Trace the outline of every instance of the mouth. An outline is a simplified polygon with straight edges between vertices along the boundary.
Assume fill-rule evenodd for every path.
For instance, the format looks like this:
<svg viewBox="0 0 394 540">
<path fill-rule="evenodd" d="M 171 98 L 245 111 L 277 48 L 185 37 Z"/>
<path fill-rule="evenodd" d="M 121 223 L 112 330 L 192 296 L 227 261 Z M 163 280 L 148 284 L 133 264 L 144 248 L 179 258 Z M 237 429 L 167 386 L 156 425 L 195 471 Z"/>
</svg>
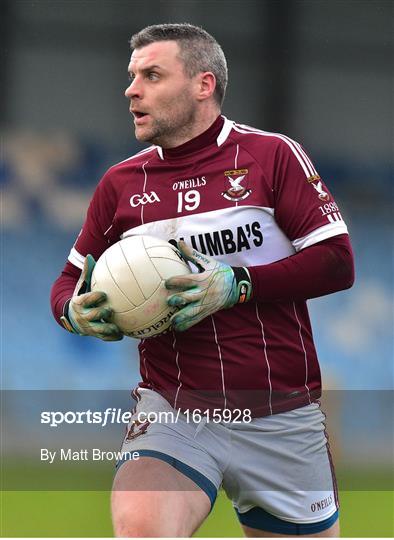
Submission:
<svg viewBox="0 0 394 540">
<path fill-rule="evenodd" d="M 140 125 L 145 123 L 149 115 L 147 113 L 140 111 L 135 110 L 131 110 L 132 113 L 134 117 L 134 122 L 136 125 Z"/>
<path fill-rule="evenodd" d="M 134 117 L 135 120 L 139 120 L 144 118 L 145 117 L 149 114 L 142 111 L 134 109 L 130 109 L 130 111 Z"/>
</svg>

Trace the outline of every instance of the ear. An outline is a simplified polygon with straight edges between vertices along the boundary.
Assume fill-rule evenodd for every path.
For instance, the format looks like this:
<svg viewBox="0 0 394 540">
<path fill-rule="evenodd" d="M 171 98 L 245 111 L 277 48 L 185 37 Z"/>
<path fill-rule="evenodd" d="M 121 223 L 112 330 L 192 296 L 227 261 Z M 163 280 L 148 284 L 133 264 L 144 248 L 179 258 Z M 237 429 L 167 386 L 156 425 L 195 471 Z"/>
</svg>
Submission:
<svg viewBox="0 0 394 540">
<path fill-rule="evenodd" d="M 198 73 L 196 83 L 197 81 L 197 100 L 202 101 L 207 99 L 211 97 L 215 91 L 216 85 L 216 79 L 215 75 L 211 72 Z"/>
</svg>

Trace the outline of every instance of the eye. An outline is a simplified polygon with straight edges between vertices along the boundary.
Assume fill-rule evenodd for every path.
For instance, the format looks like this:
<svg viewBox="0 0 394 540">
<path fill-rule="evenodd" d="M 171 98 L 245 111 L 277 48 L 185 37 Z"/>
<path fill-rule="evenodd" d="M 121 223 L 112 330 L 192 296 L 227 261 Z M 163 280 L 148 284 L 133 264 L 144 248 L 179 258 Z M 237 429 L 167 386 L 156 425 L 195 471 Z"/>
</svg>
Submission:
<svg viewBox="0 0 394 540">
<path fill-rule="evenodd" d="M 152 71 L 148 73 L 147 78 L 152 81 L 154 80 L 158 80 L 159 78 L 159 77 L 158 73 Z"/>
<path fill-rule="evenodd" d="M 136 76 L 132 73 L 129 73 L 128 75 L 128 79 L 131 84 L 134 81 L 135 77 Z"/>
</svg>

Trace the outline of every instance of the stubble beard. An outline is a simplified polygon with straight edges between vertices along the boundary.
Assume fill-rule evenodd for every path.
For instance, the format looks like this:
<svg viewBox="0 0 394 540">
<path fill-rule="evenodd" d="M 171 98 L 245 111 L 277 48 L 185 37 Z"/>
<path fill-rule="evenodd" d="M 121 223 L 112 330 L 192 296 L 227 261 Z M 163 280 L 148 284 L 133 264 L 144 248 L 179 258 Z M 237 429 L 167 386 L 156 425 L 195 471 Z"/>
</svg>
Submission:
<svg viewBox="0 0 394 540">
<path fill-rule="evenodd" d="M 164 105 L 163 109 L 171 112 L 155 118 L 151 116 L 152 124 L 149 130 L 142 134 L 138 135 L 136 129 L 136 137 L 139 141 L 154 144 L 165 148 L 169 148 L 181 145 L 183 140 L 187 140 L 195 123 L 196 115 L 196 107 L 193 106 L 190 94 L 184 93 L 181 99 L 177 98 L 175 107 L 173 101 L 172 106 Z"/>
</svg>

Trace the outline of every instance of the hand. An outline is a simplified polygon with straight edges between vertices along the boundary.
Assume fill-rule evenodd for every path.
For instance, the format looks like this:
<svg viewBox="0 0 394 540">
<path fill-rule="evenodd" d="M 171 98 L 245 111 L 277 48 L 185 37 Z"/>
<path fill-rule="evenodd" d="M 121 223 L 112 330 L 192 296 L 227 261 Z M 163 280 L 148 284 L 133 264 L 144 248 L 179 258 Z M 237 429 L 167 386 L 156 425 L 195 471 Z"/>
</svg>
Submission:
<svg viewBox="0 0 394 540">
<path fill-rule="evenodd" d="M 82 294 L 78 296 L 73 296 L 70 302 L 68 310 L 68 318 L 75 332 L 81 335 L 89 335 L 107 341 L 117 341 L 122 339 L 123 335 L 119 328 L 113 323 L 109 322 L 113 312 L 112 308 L 100 306 L 107 298 L 105 293 L 97 291 Z"/>
<path fill-rule="evenodd" d="M 185 259 L 191 262 L 198 268 L 199 272 L 186 275 L 173 277 L 166 280 L 165 285 L 168 290 L 175 289 L 180 291 L 168 297 L 167 303 L 171 306 L 181 307 L 179 311 L 172 316 L 171 320 L 173 329 L 177 331 L 184 331 L 196 324 L 206 317 L 221 309 L 229 308 L 236 304 L 248 301 L 251 296 L 252 288 L 249 273 L 245 267 L 232 267 L 213 258 L 203 254 L 190 247 L 182 241 L 178 241 L 178 247 Z"/>
<path fill-rule="evenodd" d="M 81 335 L 89 335 L 107 341 L 117 341 L 122 339 L 123 335 L 119 328 L 115 324 L 110 322 L 113 311 L 109 306 L 105 307 L 101 305 L 107 298 L 106 293 L 98 291 L 90 292 L 90 287 L 91 277 L 95 264 L 94 258 L 88 254 L 85 259 L 83 270 L 75 288 L 73 296 L 70 301 L 68 307 L 67 316 L 61 317 L 62 322 L 66 329 L 72 332 Z"/>
</svg>

